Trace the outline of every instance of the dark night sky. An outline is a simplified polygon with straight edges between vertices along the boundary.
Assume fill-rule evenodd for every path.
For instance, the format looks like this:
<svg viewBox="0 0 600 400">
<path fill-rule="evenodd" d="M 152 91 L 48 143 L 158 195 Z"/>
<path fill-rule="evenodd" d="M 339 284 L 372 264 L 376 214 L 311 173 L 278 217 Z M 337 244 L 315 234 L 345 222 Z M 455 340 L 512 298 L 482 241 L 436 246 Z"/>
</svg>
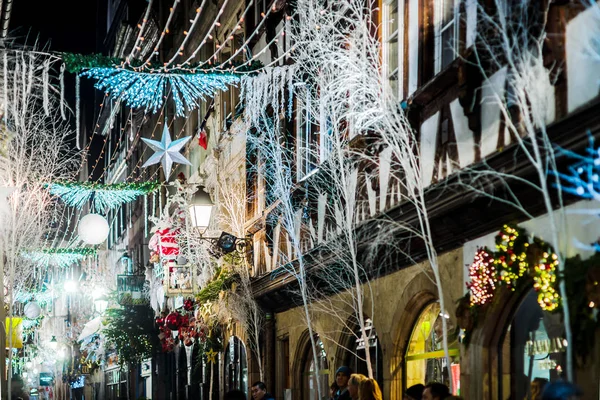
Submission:
<svg viewBox="0 0 600 400">
<path fill-rule="evenodd" d="M 28 44 L 32 44 L 35 38 L 39 37 L 41 43 L 45 44 L 50 43 L 50 50 L 64 52 L 91 53 L 96 51 L 96 37 L 98 13 L 96 2 L 104 2 L 109 0 L 60 0 L 54 1 L 32 0 L 14 0 L 10 23 L 10 31 L 13 37 L 19 37 L 21 42 L 29 34 Z"/>
</svg>

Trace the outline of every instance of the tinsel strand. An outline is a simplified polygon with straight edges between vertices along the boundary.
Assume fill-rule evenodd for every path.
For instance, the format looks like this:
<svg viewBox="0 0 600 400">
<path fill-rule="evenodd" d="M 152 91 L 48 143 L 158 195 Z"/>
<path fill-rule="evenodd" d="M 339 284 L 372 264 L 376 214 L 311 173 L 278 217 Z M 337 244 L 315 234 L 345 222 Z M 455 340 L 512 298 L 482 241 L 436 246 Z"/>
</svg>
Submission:
<svg viewBox="0 0 600 400">
<path fill-rule="evenodd" d="M 44 64 L 43 75 L 43 104 L 45 115 L 48 116 L 50 115 L 49 104 L 49 94 L 48 90 L 49 80 L 49 76 L 50 60 L 46 60 Z"/>
<path fill-rule="evenodd" d="M 147 195 L 144 195 L 144 237 L 147 237 L 148 235 L 148 223 L 147 225 L 148 217 L 148 202 Z"/>
<path fill-rule="evenodd" d="M 65 108 L 64 103 L 65 103 L 64 98 L 64 78 L 65 64 L 63 63 L 60 68 L 60 76 L 59 74 L 60 82 L 60 106 L 61 116 L 63 120 L 66 120 Z"/>
<path fill-rule="evenodd" d="M 19 64 L 18 59 L 15 63 L 15 67 L 13 76 L 14 76 L 13 94 L 12 109 L 13 118 L 15 121 L 16 124 L 18 119 L 17 117 L 17 113 L 18 93 L 18 86 L 19 68 Z"/>
<path fill-rule="evenodd" d="M 156 215 L 156 194 L 153 193 L 152 196 L 152 217 L 154 218 Z"/>
<path fill-rule="evenodd" d="M 8 64 L 7 53 L 6 50 L 3 54 L 3 74 L 4 91 L 3 95 L 4 103 L 4 117 L 5 121 L 7 120 L 8 116 L 8 105 L 9 101 L 8 90 Z"/>
<path fill-rule="evenodd" d="M 120 224 L 119 229 L 120 231 L 124 229 L 124 209 L 123 211 L 121 207 L 118 211 L 119 212 L 119 216 Z"/>
<path fill-rule="evenodd" d="M 76 85 L 75 90 L 76 88 L 76 108 L 75 112 L 76 116 L 76 146 L 79 151 L 81 149 L 80 145 L 80 141 L 79 137 L 80 133 L 80 78 L 78 74 L 76 74 L 75 77 Z"/>
</svg>

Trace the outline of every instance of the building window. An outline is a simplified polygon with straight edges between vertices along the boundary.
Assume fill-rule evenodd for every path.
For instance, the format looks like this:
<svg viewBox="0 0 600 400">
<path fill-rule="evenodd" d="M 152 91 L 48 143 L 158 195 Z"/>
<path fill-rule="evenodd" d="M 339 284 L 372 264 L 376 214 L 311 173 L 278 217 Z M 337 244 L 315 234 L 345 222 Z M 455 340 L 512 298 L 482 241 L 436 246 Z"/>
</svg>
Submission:
<svg viewBox="0 0 600 400">
<path fill-rule="evenodd" d="M 243 342 L 239 338 L 232 336 L 229 340 L 225 355 L 225 391 L 236 390 L 240 390 L 247 394 L 248 388 L 248 371 L 246 350 Z"/>
<path fill-rule="evenodd" d="M 435 69 L 436 73 L 441 71 L 453 61 L 456 57 L 458 49 L 458 10 L 454 0 L 435 0 L 436 39 L 435 46 L 436 56 Z"/>
<path fill-rule="evenodd" d="M 442 340 L 442 320 L 445 316 L 441 314 L 438 302 L 429 305 L 423 310 L 414 327 L 409 341 L 405 358 L 405 380 L 406 388 L 419 383 L 440 382 L 450 386 L 450 379 L 452 379 L 454 394 L 460 394 L 460 376 L 459 353 L 457 335 L 450 333 L 456 331 L 448 318 L 447 322 L 449 337 L 448 341 L 450 360 L 449 367 L 444 355 Z"/>
<path fill-rule="evenodd" d="M 302 398 L 305 400 L 321 400 L 318 396 L 319 390 L 317 385 L 320 386 L 321 395 L 323 400 L 328 398 L 329 392 L 329 373 L 327 357 L 323 344 L 320 338 L 316 337 L 317 357 L 317 364 L 315 362 L 311 345 L 309 340 L 305 355 L 305 360 L 303 368 L 303 385 L 302 390 L 303 394 Z M 318 366 L 318 376 L 316 372 Z"/>
<path fill-rule="evenodd" d="M 367 345 L 362 338 L 361 328 L 357 328 L 354 334 L 355 340 L 353 357 L 349 364 L 355 372 L 368 376 L 368 368 L 366 360 L 366 352 L 368 351 L 374 378 L 375 378 L 381 387 L 383 383 L 383 359 L 380 345 L 378 341 L 377 333 L 371 319 L 367 318 L 365 321 L 365 329 L 368 336 L 368 341 Z"/>
<path fill-rule="evenodd" d="M 554 381 L 560 378 L 565 365 L 565 351 L 564 326 L 561 321 L 561 314 L 552 314 L 542 310 L 537 300 L 537 293 L 532 289 L 526 296 L 519 306 L 506 330 L 499 352 L 502 356 L 500 368 L 501 380 L 501 398 L 507 398 L 510 394 L 512 398 L 526 398 L 535 379 L 544 379 L 550 381 Z"/>
<path fill-rule="evenodd" d="M 403 98 L 403 65 L 402 56 L 404 37 L 404 26 L 403 22 L 404 12 L 404 0 L 389 0 L 385 2 L 383 10 L 383 25 L 382 30 L 384 43 L 383 48 L 385 64 L 384 72 L 388 79 L 392 93 L 399 98 Z"/>
</svg>

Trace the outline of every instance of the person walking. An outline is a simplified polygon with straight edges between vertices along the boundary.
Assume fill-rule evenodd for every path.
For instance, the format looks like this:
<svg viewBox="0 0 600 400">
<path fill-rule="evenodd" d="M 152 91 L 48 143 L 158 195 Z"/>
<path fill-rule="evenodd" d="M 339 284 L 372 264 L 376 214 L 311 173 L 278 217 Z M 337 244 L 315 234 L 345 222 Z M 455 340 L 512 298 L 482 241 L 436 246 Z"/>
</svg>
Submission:
<svg viewBox="0 0 600 400">
<path fill-rule="evenodd" d="M 335 381 L 338 387 L 334 395 L 334 400 L 350 400 L 350 395 L 348 392 L 348 382 L 352 374 L 352 370 L 346 366 L 341 366 L 336 370 Z"/>
<path fill-rule="evenodd" d="M 430 383 L 425 386 L 423 393 L 422 400 L 444 400 L 451 395 L 449 389 L 445 384 L 433 382 L 435 383 Z"/>
<path fill-rule="evenodd" d="M 415 384 L 407 389 L 404 394 L 403 400 L 421 400 L 423 395 L 423 393 L 425 386 L 422 384 Z"/>
<path fill-rule="evenodd" d="M 266 386 L 263 382 L 259 381 L 253 384 L 251 388 L 251 392 L 253 400 L 275 400 L 274 396 L 273 396 L 267 392 L 267 390 Z"/>
<path fill-rule="evenodd" d="M 377 381 L 371 378 L 366 378 L 360 383 L 359 390 L 359 400 L 382 400 L 382 394 Z"/>
<path fill-rule="evenodd" d="M 359 388 L 362 382 L 368 379 L 365 375 L 359 374 L 353 374 L 350 377 L 349 381 L 348 379 L 348 392 L 350 396 L 350 399 L 354 400 L 358 400 L 359 398 Z"/>
</svg>

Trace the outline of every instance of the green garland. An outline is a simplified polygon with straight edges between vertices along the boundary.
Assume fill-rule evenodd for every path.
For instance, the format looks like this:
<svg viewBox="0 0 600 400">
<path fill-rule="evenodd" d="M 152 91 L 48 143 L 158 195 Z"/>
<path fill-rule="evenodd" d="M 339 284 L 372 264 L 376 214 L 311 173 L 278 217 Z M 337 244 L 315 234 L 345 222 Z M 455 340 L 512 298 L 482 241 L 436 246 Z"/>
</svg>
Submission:
<svg viewBox="0 0 600 400">
<path fill-rule="evenodd" d="M 128 67 L 122 67 L 125 60 L 118 58 L 105 56 L 100 54 L 95 54 L 87 55 L 71 53 L 62 53 L 62 59 L 68 72 L 73 73 L 78 73 L 85 69 L 98 68 L 123 68 L 131 70 L 138 69 L 143 66 L 147 67 L 143 72 L 151 72 L 151 70 L 161 70 L 165 64 L 156 61 L 146 64 L 139 60 L 132 60 Z M 248 65 L 241 65 L 245 62 L 236 62 L 225 64 L 211 64 L 205 63 L 201 67 L 199 63 L 187 64 L 187 68 L 177 68 L 169 69 L 169 73 L 174 73 L 189 74 L 191 71 L 198 70 L 199 72 L 210 71 L 214 72 L 214 68 L 226 70 L 232 67 L 236 67 L 238 72 L 242 73 L 255 71 L 262 68 L 263 64 L 257 60 Z"/>
<path fill-rule="evenodd" d="M 221 268 L 217 270 L 214 278 L 201 289 L 195 296 L 197 302 L 201 304 L 210 301 L 214 301 L 218 299 L 220 292 L 226 289 L 230 289 L 232 285 L 236 280 L 237 277 L 230 271 L 224 268 Z"/>
<path fill-rule="evenodd" d="M 98 254 L 96 248 L 45 248 L 35 251 L 35 252 L 39 253 L 57 255 L 74 255 L 89 256 Z"/>
<path fill-rule="evenodd" d="M 46 187 L 50 187 L 52 185 L 59 185 L 63 187 L 72 189 L 79 188 L 90 190 L 103 190 L 110 191 L 133 190 L 148 193 L 150 193 L 158 189 L 161 185 L 161 183 L 157 181 L 146 182 L 136 183 L 138 182 L 129 183 L 125 182 L 112 184 L 106 184 L 95 182 L 62 181 L 57 181 L 51 184 L 47 184 Z"/>
<path fill-rule="evenodd" d="M 127 183 L 105 184 L 93 182 L 58 181 L 46 185 L 50 193 L 61 198 L 67 204 L 74 207 L 81 208 L 88 204 L 91 201 L 95 210 L 101 212 L 107 209 L 114 209 L 119 207 L 123 204 L 136 200 L 140 196 L 146 195 L 155 191 L 161 186 L 161 183 L 156 181 L 137 183 Z"/>
</svg>

